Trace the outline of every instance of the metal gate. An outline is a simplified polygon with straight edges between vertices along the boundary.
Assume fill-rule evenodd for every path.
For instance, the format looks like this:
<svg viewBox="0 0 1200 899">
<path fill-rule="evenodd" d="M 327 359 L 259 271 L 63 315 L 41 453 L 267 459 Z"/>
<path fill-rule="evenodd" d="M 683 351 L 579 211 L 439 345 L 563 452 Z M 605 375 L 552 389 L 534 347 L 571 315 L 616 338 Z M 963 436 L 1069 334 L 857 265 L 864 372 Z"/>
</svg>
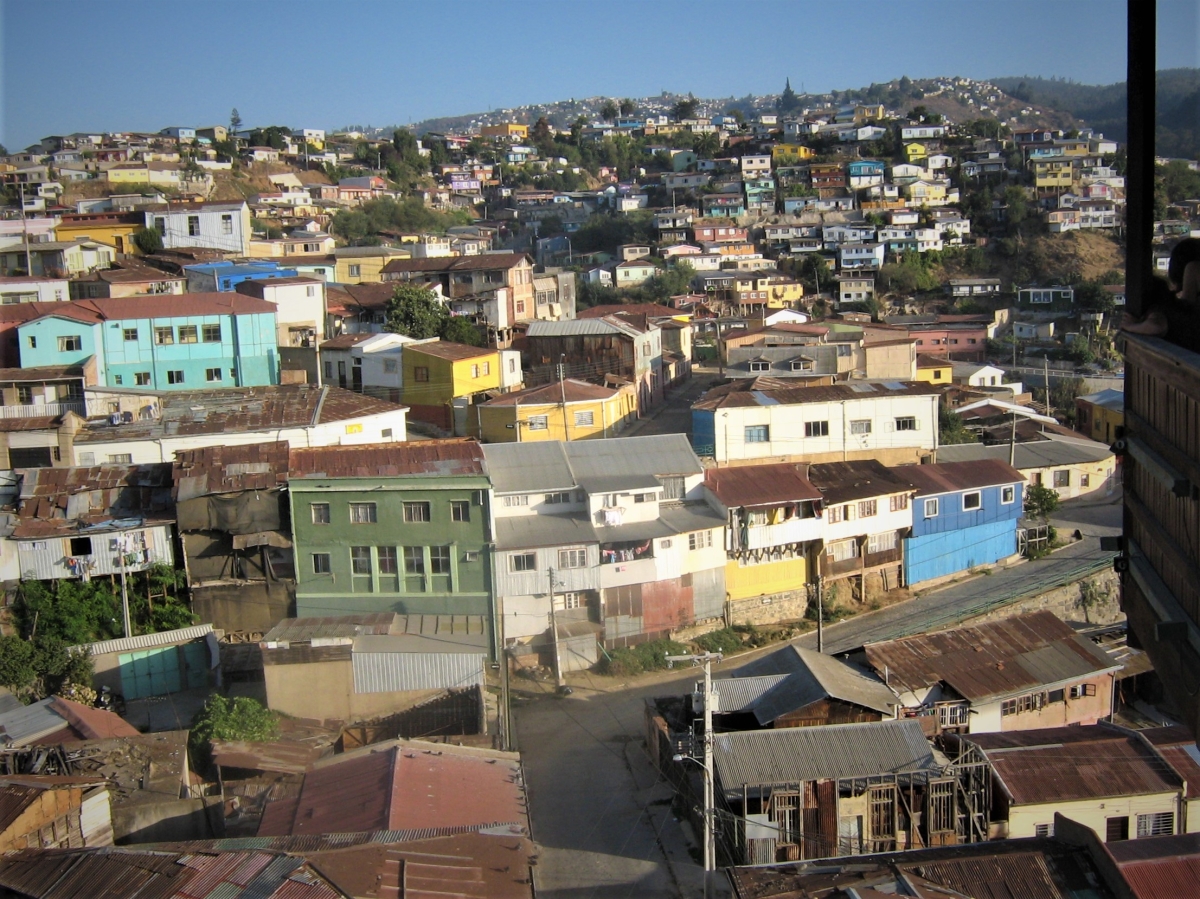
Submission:
<svg viewBox="0 0 1200 899">
<path fill-rule="evenodd" d="M 188 689 L 203 687 L 208 684 L 207 667 L 208 650 L 204 643 L 191 643 L 186 645 L 162 647 L 118 655 L 123 694 L 127 700 L 162 695 Z"/>
</svg>

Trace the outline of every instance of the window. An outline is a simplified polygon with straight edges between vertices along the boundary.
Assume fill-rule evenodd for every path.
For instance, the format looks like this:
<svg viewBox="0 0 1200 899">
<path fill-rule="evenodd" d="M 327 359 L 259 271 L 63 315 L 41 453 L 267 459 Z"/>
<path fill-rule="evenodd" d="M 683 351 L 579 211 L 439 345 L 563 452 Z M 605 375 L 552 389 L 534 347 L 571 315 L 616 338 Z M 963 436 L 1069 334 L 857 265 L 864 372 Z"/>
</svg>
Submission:
<svg viewBox="0 0 1200 899">
<path fill-rule="evenodd" d="M 635 503 L 643 503 L 653 501 L 655 495 L 648 493 L 639 493 L 637 494 L 633 494 L 633 499 Z"/>
<path fill-rule="evenodd" d="M 826 553 L 830 560 L 835 562 L 849 560 L 858 556 L 858 544 L 856 539 L 849 539 L 828 544 L 826 548 Z"/>
<path fill-rule="evenodd" d="M 877 500 L 873 499 L 858 502 L 858 518 L 872 517 L 877 514 Z"/>
<path fill-rule="evenodd" d="M 586 595 L 578 592 L 559 593 L 558 596 L 562 603 L 562 608 L 566 610 L 577 609 L 585 607 L 586 603 Z"/>
<path fill-rule="evenodd" d="M 397 373 L 398 369 L 397 361 L 393 359 L 386 359 L 383 364 L 384 372 L 389 374 L 393 374 Z"/>
<path fill-rule="evenodd" d="M 527 426 L 529 430 L 548 430 L 548 417 L 545 415 L 540 415 L 538 416 L 532 416 L 526 421 L 528 422 Z"/>
<path fill-rule="evenodd" d="M 764 443 L 769 442 L 769 425 L 755 425 L 753 426 L 746 426 L 744 430 L 744 441 L 747 443 Z"/>
<path fill-rule="evenodd" d="M 127 328 L 123 330 L 123 337 L 124 341 L 138 341 L 138 328 Z"/>
<path fill-rule="evenodd" d="M 897 417 L 895 420 L 895 431 L 914 431 L 918 430 L 918 423 L 915 417 L 907 416 L 909 417 Z"/>
<path fill-rule="evenodd" d="M 504 507 L 515 507 L 528 506 L 528 495 L 515 495 L 504 497 Z"/>
<path fill-rule="evenodd" d="M 1070 470 L 1059 470 L 1053 472 L 1053 488 L 1062 488 L 1070 486 Z"/>
<path fill-rule="evenodd" d="M 155 345 L 170 345 L 174 344 L 174 333 L 172 328 L 168 327 L 156 327 L 154 331 Z"/>
<path fill-rule="evenodd" d="M 349 277 L 354 278 L 361 277 L 361 264 L 350 264 L 348 267 L 348 271 Z"/>
<path fill-rule="evenodd" d="M 939 513 L 939 500 L 935 498 L 924 500 L 924 517 L 927 518 L 937 517 Z"/>
<path fill-rule="evenodd" d="M 1047 698 L 1047 702 L 1051 704 L 1063 702 L 1065 701 L 1065 691 L 1062 689 L 1048 691 Z"/>
<path fill-rule="evenodd" d="M 826 437 L 829 433 L 829 428 L 828 421 L 814 421 L 805 423 L 805 437 Z"/>
<path fill-rule="evenodd" d="M 82 341 L 81 336 L 75 335 L 70 336 L 60 336 L 58 339 L 58 348 L 60 352 L 67 352 L 80 351 L 82 346 Z"/>
<path fill-rule="evenodd" d="M 962 497 L 962 505 L 963 511 L 969 511 L 981 509 L 981 495 L 980 491 L 974 491 L 972 492 L 964 493 Z"/>
<path fill-rule="evenodd" d="M 132 454 L 128 453 L 120 453 L 116 454 L 110 454 L 107 461 L 111 464 L 132 464 Z"/>
<path fill-rule="evenodd" d="M 218 382 L 222 380 L 222 369 L 218 368 L 210 368 L 206 370 L 206 381 L 211 382 Z"/>
<path fill-rule="evenodd" d="M 558 492 L 544 495 L 544 504 L 561 504 L 570 503 L 572 499 L 570 492 Z"/>
<path fill-rule="evenodd" d="M 470 505 L 467 501 L 456 501 L 450 503 L 452 521 L 457 522 L 470 522 L 470 515 L 469 511 Z"/>
<path fill-rule="evenodd" d="M 909 497 L 906 495 L 895 495 L 891 497 L 889 501 L 889 510 L 893 512 L 900 511 L 907 509 L 909 505 Z"/>
<path fill-rule="evenodd" d="M 425 572 L 424 556 L 423 547 L 417 546 L 406 546 L 404 549 L 404 557 L 405 573 L 410 576 L 424 576 Z"/>
<path fill-rule="evenodd" d="M 1010 504 L 1014 502 L 1015 498 L 1015 487 L 1011 485 L 1009 486 L 1001 487 L 1001 504 Z"/>
<path fill-rule="evenodd" d="M 154 222 L 154 227 L 161 235 L 165 235 L 166 229 L 166 222 L 164 217 L 155 217 Z"/>
<path fill-rule="evenodd" d="M 451 546 L 430 546 L 430 570 L 432 575 L 449 575 L 451 572 Z"/>
<path fill-rule="evenodd" d="M 1129 839 L 1129 820 L 1128 816 L 1106 818 L 1106 832 L 1105 841 L 1110 842 L 1123 841 Z"/>
<path fill-rule="evenodd" d="M 316 297 L 316 288 L 310 285 L 306 287 L 306 297 Z M 318 245 L 310 245 L 305 245 L 306 252 L 318 252 Z M 310 246 L 313 248 L 309 251 Z"/>
<path fill-rule="evenodd" d="M 18 404 L 25 405 L 30 405 L 33 401 L 32 387 L 25 385 L 18 385 L 17 390 L 17 394 Z"/>
<path fill-rule="evenodd" d="M 168 384 L 176 385 L 185 383 L 185 378 L 183 370 L 170 370 L 167 372 L 168 380 Z"/>
<path fill-rule="evenodd" d="M 178 329 L 178 340 L 180 344 L 197 344 L 198 330 L 196 326 L 180 326 Z"/>
<path fill-rule="evenodd" d="M 414 380 L 418 382 L 429 382 L 429 371 L 428 367 L 422 366 L 417 366 L 414 370 Z"/>
<path fill-rule="evenodd" d="M 872 420 L 852 420 L 850 423 L 850 433 L 853 435 L 868 435 L 872 433 Z"/>
<path fill-rule="evenodd" d="M 509 556 L 509 567 L 511 572 L 523 572 L 534 571 L 536 568 L 536 553 L 530 552 L 528 553 L 515 553 Z"/>
<path fill-rule="evenodd" d="M 89 537 L 72 537 L 70 540 L 70 554 L 73 556 L 84 556 L 91 555 L 93 551 L 92 544 L 92 539 Z"/>
<path fill-rule="evenodd" d="M 852 347 L 850 344 L 842 343 L 837 345 L 837 357 L 850 357 L 852 354 Z"/>
<path fill-rule="evenodd" d="M 222 338 L 222 330 L 220 324 L 207 324 L 202 326 L 202 338 L 204 342 L 220 342 Z"/>
<path fill-rule="evenodd" d="M 755 373 L 766 372 L 770 370 L 770 363 L 768 362 L 753 361 L 749 363 L 749 371 Z"/>
<path fill-rule="evenodd" d="M 470 371 L 471 369 L 471 377 L 476 380 L 480 375 L 480 370 L 478 365 L 472 365 Z"/>
<path fill-rule="evenodd" d="M 558 567 L 561 569 L 576 569 L 586 567 L 587 562 L 586 555 L 586 550 L 582 548 L 575 548 L 573 549 L 560 549 L 558 552 Z"/>
<path fill-rule="evenodd" d="M 1138 814 L 1137 819 L 1137 838 L 1141 838 L 1153 836 L 1172 835 L 1174 831 L 1174 813 L 1169 811 L 1144 814 Z"/>
<path fill-rule="evenodd" d="M 349 503 L 349 513 L 350 523 L 377 523 L 377 518 L 376 502 L 367 502 L 353 503 Z"/>
<path fill-rule="evenodd" d="M 594 427 L 594 412 L 589 411 L 583 412 L 574 412 L 574 422 L 576 427 Z"/>
<path fill-rule="evenodd" d="M 1090 474 L 1081 474 L 1080 479 L 1080 487 L 1086 488 L 1090 486 Z"/>
<path fill-rule="evenodd" d="M 395 547 L 387 546 L 376 547 L 378 566 L 378 570 L 381 575 L 396 575 L 398 572 L 398 562 L 397 551 Z"/>
<path fill-rule="evenodd" d="M 36 336 L 29 336 L 28 340 L 30 348 L 37 348 L 37 343 Z"/>
<path fill-rule="evenodd" d="M 222 230 L 222 235 L 233 235 L 233 218 L 231 214 L 223 214 L 221 218 Z"/>
<path fill-rule="evenodd" d="M 313 553 L 311 557 L 312 559 L 312 569 L 314 574 L 327 574 L 331 573 L 331 557 L 329 553 Z"/>
<path fill-rule="evenodd" d="M 693 532 L 689 534 L 689 550 L 695 550 L 707 548 L 711 548 L 712 544 L 712 530 Z"/>
<path fill-rule="evenodd" d="M 372 574 L 371 547 L 367 546 L 351 546 L 352 575 L 368 575 Z"/>
<path fill-rule="evenodd" d="M 647 340 L 643 345 L 643 356 L 651 356 L 651 343 Z"/>
<path fill-rule="evenodd" d="M 881 552 L 896 549 L 898 545 L 897 534 L 894 530 L 882 533 L 870 535 L 868 539 L 868 552 L 873 553 Z"/>
<path fill-rule="evenodd" d="M 150 372 L 137 372 L 135 375 L 135 385 L 140 386 L 148 386 L 150 383 Z"/>
<path fill-rule="evenodd" d="M 310 511 L 312 523 L 320 525 L 331 523 L 331 512 L 329 503 L 310 503 Z"/>
<path fill-rule="evenodd" d="M 845 518 L 844 506 L 838 505 L 828 507 L 827 512 L 827 523 L 834 524 L 842 522 Z"/>
<path fill-rule="evenodd" d="M 1096 696 L 1096 685 L 1091 683 L 1086 683 L 1070 687 L 1068 694 L 1070 699 L 1076 699 L 1084 697 L 1092 697 Z"/>
<path fill-rule="evenodd" d="M 403 502 L 403 520 L 406 522 L 429 522 L 431 519 L 431 508 L 429 502 L 421 501 L 415 502 Z"/>
<path fill-rule="evenodd" d="M 486 361 L 482 363 L 482 374 L 486 376 L 490 374 L 490 362 Z"/>
<path fill-rule="evenodd" d="M 943 375 L 943 371 L 939 369 L 940 370 L 934 370 L 933 375 L 934 380 L 940 380 Z"/>
<path fill-rule="evenodd" d="M 187 218 L 187 228 L 188 236 L 200 236 L 200 216 L 190 215 Z"/>
<path fill-rule="evenodd" d="M 117 386 L 121 386 L 123 383 L 123 375 L 118 374 L 114 376 L 114 384 Z"/>
<path fill-rule="evenodd" d="M 1048 824 L 1039 824 L 1035 825 L 1035 836 L 1041 838 L 1048 838 L 1053 836 L 1053 823 Z"/>
</svg>

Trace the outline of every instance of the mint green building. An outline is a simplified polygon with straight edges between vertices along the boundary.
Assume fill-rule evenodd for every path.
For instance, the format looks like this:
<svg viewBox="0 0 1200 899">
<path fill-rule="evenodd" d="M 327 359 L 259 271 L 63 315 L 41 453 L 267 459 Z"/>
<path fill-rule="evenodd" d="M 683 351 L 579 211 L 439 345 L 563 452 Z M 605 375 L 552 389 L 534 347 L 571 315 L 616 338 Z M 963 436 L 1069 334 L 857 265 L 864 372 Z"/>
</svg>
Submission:
<svg viewBox="0 0 1200 899">
<path fill-rule="evenodd" d="M 296 615 L 303 618 L 382 612 L 447 615 L 484 615 L 493 627 L 491 564 L 493 537 L 490 484 L 482 451 L 475 441 L 433 441 L 291 450 L 289 489 L 296 575 Z"/>
</svg>

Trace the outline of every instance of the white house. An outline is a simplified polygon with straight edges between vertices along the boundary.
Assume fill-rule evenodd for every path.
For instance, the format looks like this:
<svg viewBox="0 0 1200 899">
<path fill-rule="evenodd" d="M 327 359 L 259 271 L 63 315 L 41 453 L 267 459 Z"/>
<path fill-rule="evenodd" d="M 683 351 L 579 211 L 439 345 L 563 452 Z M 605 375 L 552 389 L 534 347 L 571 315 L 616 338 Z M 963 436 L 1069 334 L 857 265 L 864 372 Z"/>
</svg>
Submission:
<svg viewBox="0 0 1200 899">
<path fill-rule="evenodd" d="M 59 278 L 45 278 L 18 276 L 0 277 L 0 305 L 11 305 L 30 302 L 57 302 L 70 300 L 68 279 Z"/>
<path fill-rule="evenodd" d="M 884 262 L 885 248 L 884 244 L 872 242 L 873 243 L 850 243 L 842 244 L 838 247 L 839 259 L 839 267 L 842 269 L 881 268 Z"/>
<path fill-rule="evenodd" d="M 985 364 L 964 362 L 952 362 L 952 379 L 954 383 L 964 386 L 994 388 L 1001 388 L 1009 390 L 1015 395 L 1024 391 L 1021 382 L 1005 383 L 1006 376 L 1004 371 L 997 367 Z"/>
<path fill-rule="evenodd" d="M 402 352 L 405 345 L 436 341 L 435 337 L 423 341 L 395 333 L 363 333 L 341 334 L 320 344 L 320 359 L 323 383 L 399 403 L 403 384 Z"/>
<path fill-rule="evenodd" d="M 277 341 L 279 347 L 294 347 L 315 348 L 325 339 L 326 307 L 326 286 L 324 281 L 312 277 L 297 276 L 271 279 L 251 279 L 238 283 L 237 292 L 262 299 L 276 305 Z"/>
<path fill-rule="evenodd" d="M 213 202 L 209 203 L 184 203 L 145 207 L 145 226 L 159 231 L 165 248 L 192 247 L 204 247 L 249 256 L 251 233 L 251 219 L 248 205 L 244 202 Z"/>
</svg>

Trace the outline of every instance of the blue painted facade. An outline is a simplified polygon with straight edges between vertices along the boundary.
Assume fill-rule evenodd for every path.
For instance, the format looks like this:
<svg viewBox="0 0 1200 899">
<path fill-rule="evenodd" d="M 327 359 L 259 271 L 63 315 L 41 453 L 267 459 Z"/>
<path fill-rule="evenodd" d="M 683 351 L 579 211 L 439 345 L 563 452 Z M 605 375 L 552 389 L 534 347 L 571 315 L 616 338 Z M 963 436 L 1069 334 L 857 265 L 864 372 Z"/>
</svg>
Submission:
<svg viewBox="0 0 1200 899">
<path fill-rule="evenodd" d="M 188 279 L 188 291 L 192 293 L 213 291 L 218 292 L 234 292 L 238 284 L 244 281 L 275 278 L 294 277 L 300 273 L 295 269 L 282 268 L 275 262 L 240 263 L 222 262 L 184 266 L 184 272 Z"/>
<path fill-rule="evenodd" d="M 906 585 L 913 586 L 929 580 L 967 571 L 978 566 L 992 564 L 1017 552 L 1017 525 L 1023 509 L 1023 484 L 1015 481 L 1007 485 L 997 485 L 937 494 L 918 494 L 913 500 L 913 524 L 911 536 L 904 540 L 904 572 Z M 980 493 L 980 508 L 968 511 L 963 508 L 964 494 Z M 937 500 L 936 514 L 927 515 L 926 500 Z M 1010 495 L 1011 501 L 1003 503 L 1002 498 Z"/>
<path fill-rule="evenodd" d="M 858 160 L 847 163 L 847 172 L 849 177 L 858 177 L 876 175 L 883 175 L 885 172 L 885 165 L 883 162 L 874 160 Z"/>
<path fill-rule="evenodd" d="M 18 327 L 21 367 L 76 364 L 95 356 L 98 386 L 180 390 L 276 385 L 280 382 L 275 313 L 169 315 L 166 308 L 163 315 L 85 321 L 52 314 Z"/>
<path fill-rule="evenodd" d="M 693 450 L 698 456 L 713 456 L 715 452 L 715 415 L 713 410 L 692 409 L 692 434 L 691 439 Z"/>
</svg>

